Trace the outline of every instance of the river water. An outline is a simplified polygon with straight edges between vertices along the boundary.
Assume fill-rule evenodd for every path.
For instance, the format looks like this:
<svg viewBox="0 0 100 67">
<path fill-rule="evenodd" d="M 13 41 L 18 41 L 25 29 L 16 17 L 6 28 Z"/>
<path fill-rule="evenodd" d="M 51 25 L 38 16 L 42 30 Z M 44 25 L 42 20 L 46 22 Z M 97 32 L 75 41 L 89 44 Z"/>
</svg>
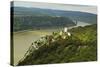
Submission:
<svg viewBox="0 0 100 67">
<path fill-rule="evenodd" d="M 31 31 L 17 32 L 14 32 L 14 39 L 13 37 L 14 41 L 14 64 L 16 65 L 21 58 L 23 57 L 25 53 L 28 49 L 32 42 L 35 42 L 33 41 L 37 40 L 42 36 L 47 35 L 52 33 L 52 31 L 56 31 L 58 29 L 47 29 L 43 30 L 39 30 Z M 75 26 L 73 27 L 82 26 L 90 25 L 90 24 L 82 22 L 78 22 L 77 26 Z"/>
</svg>

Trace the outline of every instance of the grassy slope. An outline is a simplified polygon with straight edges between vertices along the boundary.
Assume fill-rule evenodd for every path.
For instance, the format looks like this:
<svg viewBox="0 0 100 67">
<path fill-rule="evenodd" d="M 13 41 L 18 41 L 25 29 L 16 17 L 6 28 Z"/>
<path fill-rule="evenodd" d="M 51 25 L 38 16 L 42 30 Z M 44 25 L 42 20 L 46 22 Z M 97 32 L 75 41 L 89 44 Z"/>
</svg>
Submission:
<svg viewBox="0 0 100 67">
<path fill-rule="evenodd" d="M 59 37 L 58 38 L 55 42 L 51 43 L 48 45 L 44 45 L 37 50 L 36 50 L 30 54 L 22 61 L 17 64 L 20 65 L 24 65 L 39 64 L 44 64 L 55 63 L 59 63 L 74 62 L 89 61 L 93 61 L 97 60 L 97 36 L 96 25 L 89 25 L 91 26 L 80 27 L 74 28 L 70 30 L 68 30 L 72 33 L 71 35 L 73 36 L 69 37 L 65 38 L 67 39 L 63 39 Z M 54 36 L 53 34 L 52 36 Z"/>
</svg>

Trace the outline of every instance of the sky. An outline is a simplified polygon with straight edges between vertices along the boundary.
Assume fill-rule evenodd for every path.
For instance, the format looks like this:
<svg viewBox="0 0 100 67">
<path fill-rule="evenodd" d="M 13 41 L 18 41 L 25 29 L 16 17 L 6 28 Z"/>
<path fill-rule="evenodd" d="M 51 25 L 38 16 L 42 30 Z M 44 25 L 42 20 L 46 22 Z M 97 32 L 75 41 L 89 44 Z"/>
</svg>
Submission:
<svg viewBox="0 0 100 67">
<path fill-rule="evenodd" d="M 35 2 L 30 2 L 18 1 L 14 1 L 14 6 L 23 7 L 33 7 L 37 8 L 50 9 L 60 10 L 71 11 L 77 11 L 86 12 L 90 13 L 97 14 L 97 7 L 96 6 L 82 5 L 77 5 L 65 4 L 61 4 L 49 3 Z"/>
</svg>

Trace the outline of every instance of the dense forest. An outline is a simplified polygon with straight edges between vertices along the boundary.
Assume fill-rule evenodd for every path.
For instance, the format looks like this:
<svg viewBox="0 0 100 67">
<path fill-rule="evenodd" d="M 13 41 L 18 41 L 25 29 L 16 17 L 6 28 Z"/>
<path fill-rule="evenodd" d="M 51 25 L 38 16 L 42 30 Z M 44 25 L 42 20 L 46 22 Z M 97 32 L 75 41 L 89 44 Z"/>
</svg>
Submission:
<svg viewBox="0 0 100 67">
<path fill-rule="evenodd" d="M 83 27 L 80 26 L 80 27 L 73 28 L 68 30 L 71 34 L 69 37 L 66 33 L 63 32 L 61 36 L 59 33 L 61 32 L 53 32 L 52 35 L 46 35 L 46 36 L 39 38 L 41 39 L 36 41 L 31 45 L 40 45 L 40 47 L 39 48 L 34 50 L 34 48 L 30 47 L 33 49 L 31 49 L 29 54 L 27 55 L 26 56 L 23 60 L 19 61 L 18 65 L 26 65 L 41 64 L 45 64 L 60 63 L 73 62 L 77 62 L 92 61 L 96 61 L 97 59 L 97 26 L 95 23 L 94 25 L 90 25 Z M 53 40 L 53 41 L 51 40 L 52 38 Z"/>
<path fill-rule="evenodd" d="M 62 17 L 52 16 L 14 16 L 14 20 L 13 24 L 14 22 L 13 27 L 13 31 L 19 31 L 32 29 L 35 30 L 33 29 L 37 30 L 41 28 L 46 28 L 59 27 L 63 27 L 68 26 L 66 27 L 70 26 L 74 26 L 75 24 L 75 22 L 74 22 L 70 19 L 66 17 Z"/>
</svg>

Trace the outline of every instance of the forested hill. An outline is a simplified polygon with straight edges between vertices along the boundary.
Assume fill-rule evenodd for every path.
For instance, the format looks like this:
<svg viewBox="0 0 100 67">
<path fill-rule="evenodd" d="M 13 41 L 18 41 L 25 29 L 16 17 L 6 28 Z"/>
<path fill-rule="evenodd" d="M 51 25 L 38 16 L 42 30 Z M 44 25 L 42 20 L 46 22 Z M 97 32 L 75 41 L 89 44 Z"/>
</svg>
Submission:
<svg viewBox="0 0 100 67">
<path fill-rule="evenodd" d="M 89 13 L 77 11 L 67 11 L 61 10 L 45 9 L 39 8 L 19 7 L 11 7 L 12 16 L 14 17 L 13 20 L 14 20 L 13 25 L 14 23 L 13 28 L 14 26 L 13 31 L 19 31 L 31 29 L 39 29 L 44 27 L 45 28 L 50 27 L 48 28 L 53 27 L 55 27 L 64 26 L 62 27 L 67 26 L 73 26 L 76 24 L 72 21 L 79 21 L 91 24 L 96 24 L 97 22 L 97 16 L 98 15 Z"/>
<path fill-rule="evenodd" d="M 50 28 L 48 29 L 53 28 L 63 27 L 68 26 L 66 27 L 71 26 L 75 26 L 76 25 L 75 22 L 74 22 L 70 19 L 66 17 L 61 17 L 47 16 L 14 16 L 14 20 L 13 25 L 14 29 L 13 27 L 13 31 L 19 31 L 31 29 L 36 30 L 40 29 L 44 28 L 42 29 L 47 28 L 47 29 Z"/>
<path fill-rule="evenodd" d="M 62 35 L 58 34 L 61 32 L 53 32 L 53 34 L 51 35 L 46 36 L 46 38 L 42 40 L 36 41 L 35 42 L 33 45 L 42 45 L 42 46 L 35 50 L 32 47 L 32 49 L 28 55 L 21 61 L 17 64 L 20 65 L 26 65 L 41 64 L 46 64 L 59 63 L 74 62 L 92 61 L 96 61 L 97 59 L 97 25 L 95 24 L 96 25 L 91 25 L 83 27 L 71 28 L 73 29 L 68 30 L 71 34 L 71 36 L 69 36 L 63 33 Z M 54 39 L 52 40 L 49 39 Z"/>
<path fill-rule="evenodd" d="M 97 17 L 97 15 L 95 14 L 83 12 L 77 11 L 68 11 L 60 10 L 46 9 L 38 8 L 34 8 L 20 7 L 12 7 L 10 8 L 14 9 L 13 15 L 14 14 L 16 16 L 28 16 L 26 15 L 31 16 L 29 15 L 36 16 L 59 16 L 68 17 L 73 20 L 77 20 L 83 22 L 92 23 L 96 23 Z"/>
</svg>

